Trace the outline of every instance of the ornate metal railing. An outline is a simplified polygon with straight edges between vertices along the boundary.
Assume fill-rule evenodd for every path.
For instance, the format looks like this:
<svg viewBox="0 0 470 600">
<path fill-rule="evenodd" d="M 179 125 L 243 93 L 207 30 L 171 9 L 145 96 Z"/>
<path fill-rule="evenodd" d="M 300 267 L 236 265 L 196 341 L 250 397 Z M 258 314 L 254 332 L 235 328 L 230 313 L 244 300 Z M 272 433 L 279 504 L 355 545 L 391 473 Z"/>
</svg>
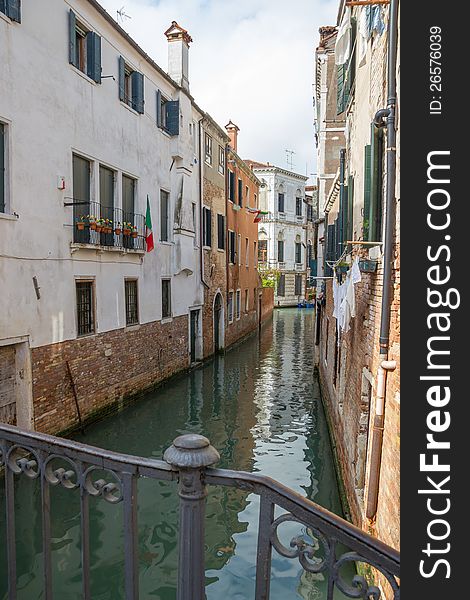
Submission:
<svg viewBox="0 0 470 600">
<path fill-rule="evenodd" d="M 41 492 L 44 597 L 49 600 L 53 598 L 51 544 L 50 487 L 59 485 L 73 493 L 77 491 L 80 496 L 81 534 L 82 599 L 90 600 L 90 552 L 89 497 L 99 497 L 109 503 L 123 503 L 125 588 L 126 600 L 138 599 L 137 481 L 140 477 L 177 482 L 180 501 L 177 600 L 201 600 L 205 599 L 204 536 L 205 499 L 208 485 L 229 486 L 257 494 L 260 498 L 255 600 L 270 600 L 271 560 L 273 550 L 290 559 L 298 560 L 305 571 L 323 575 L 327 582 L 326 600 L 332 600 L 336 588 L 347 597 L 377 600 L 385 597 L 380 588 L 355 569 L 349 581 L 340 570 L 346 565 L 364 565 L 373 568 L 376 577 L 389 584 L 388 599 L 399 600 L 399 553 L 346 521 L 324 509 L 276 481 L 258 474 L 210 468 L 220 457 L 205 436 L 185 435 L 177 438 L 165 453 L 163 461 L 116 453 L 68 440 L 0 424 L 0 468 L 4 470 L 6 497 L 6 539 L 8 563 L 8 599 L 16 600 L 17 584 L 14 480 L 17 475 L 40 480 Z M 287 548 L 280 539 L 278 529 L 285 521 L 299 524 L 299 535 L 294 537 Z M 275 519 L 275 507 L 286 511 Z M 308 535 L 300 532 L 305 527 Z"/>
<path fill-rule="evenodd" d="M 144 215 L 136 213 L 126 212 L 120 208 L 103 206 L 96 202 L 84 202 L 75 207 L 73 243 L 78 244 L 84 244 L 105 247 L 145 251 L 145 238 L 146 232 Z"/>
</svg>

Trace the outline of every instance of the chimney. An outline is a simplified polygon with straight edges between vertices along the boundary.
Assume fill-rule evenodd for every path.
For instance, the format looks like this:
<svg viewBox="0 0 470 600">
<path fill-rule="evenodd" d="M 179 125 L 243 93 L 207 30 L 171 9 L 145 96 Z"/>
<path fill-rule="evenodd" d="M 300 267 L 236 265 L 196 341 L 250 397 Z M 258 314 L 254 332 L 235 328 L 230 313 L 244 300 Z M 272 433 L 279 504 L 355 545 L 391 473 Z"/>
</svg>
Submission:
<svg viewBox="0 0 470 600">
<path fill-rule="evenodd" d="M 168 73 L 171 78 L 183 88 L 189 91 L 189 45 L 192 41 L 192 39 L 186 30 L 179 26 L 176 21 L 172 21 L 170 28 L 164 32 L 168 42 Z"/>
<path fill-rule="evenodd" d="M 237 140 L 239 128 L 230 120 L 228 124 L 225 127 L 225 128 L 230 139 L 230 145 L 235 152 L 237 152 Z"/>
</svg>

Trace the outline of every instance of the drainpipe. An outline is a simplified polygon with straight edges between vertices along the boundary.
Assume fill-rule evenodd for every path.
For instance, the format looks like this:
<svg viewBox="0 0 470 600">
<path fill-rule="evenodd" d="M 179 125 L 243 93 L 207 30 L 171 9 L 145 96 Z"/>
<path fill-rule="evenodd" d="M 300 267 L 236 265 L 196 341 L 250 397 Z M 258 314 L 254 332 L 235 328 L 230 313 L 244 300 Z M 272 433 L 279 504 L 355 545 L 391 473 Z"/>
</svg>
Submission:
<svg viewBox="0 0 470 600">
<path fill-rule="evenodd" d="M 398 26 L 398 0 L 391 0 L 390 5 L 389 23 L 387 85 L 388 92 L 387 108 L 379 110 L 375 115 L 374 122 L 378 128 L 386 124 L 387 136 L 386 160 L 387 168 L 386 193 L 385 228 L 383 263 L 383 283 L 381 313 L 380 336 L 379 340 L 380 348 L 380 355 L 388 355 L 391 306 L 391 287 L 395 222 L 396 203 L 395 192 L 396 166 L 396 73 Z"/>
<path fill-rule="evenodd" d="M 204 275 L 203 234 L 203 183 L 202 156 L 202 122 L 204 118 L 201 118 L 198 122 L 199 144 L 199 175 L 200 179 L 199 192 L 200 226 L 200 275 L 202 283 L 206 289 L 210 289 L 209 284 L 205 280 Z"/>
<path fill-rule="evenodd" d="M 375 410 L 371 445 L 370 462 L 370 473 L 369 477 L 366 510 L 366 515 L 368 519 L 372 519 L 376 515 L 378 497 L 383 438 L 386 388 L 387 372 L 395 370 L 396 366 L 396 361 L 382 361 L 377 374 L 377 384 Z"/>
<path fill-rule="evenodd" d="M 386 126 L 387 135 L 386 160 L 387 170 L 386 191 L 385 227 L 383 262 L 383 278 L 379 345 L 380 349 L 380 355 L 384 358 L 378 370 L 377 377 L 376 407 L 375 411 L 371 445 L 368 493 L 366 507 L 366 515 L 368 519 L 374 519 L 377 509 L 383 437 L 387 376 L 387 372 L 396 369 L 396 362 L 387 360 L 389 348 L 391 310 L 391 288 L 396 206 L 395 190 L 396 168 L 396 73 L 398 26 L 398 0 L 391 0 L 390 5 L 388 33 L 387 102 L 387 108 L 378 110 L 374 118 L 374 123 L 376 127 Z"/>
</svg>

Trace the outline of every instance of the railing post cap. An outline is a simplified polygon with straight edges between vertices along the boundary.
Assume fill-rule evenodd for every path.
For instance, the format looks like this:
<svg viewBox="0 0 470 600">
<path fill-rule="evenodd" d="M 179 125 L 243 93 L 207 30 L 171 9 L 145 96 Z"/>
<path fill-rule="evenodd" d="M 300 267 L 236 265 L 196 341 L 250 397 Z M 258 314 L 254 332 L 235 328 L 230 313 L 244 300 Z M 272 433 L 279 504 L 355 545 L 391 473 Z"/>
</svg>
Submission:
<svg viewBox="0 0 470 600">
<path fill-rule="evenodd" d="M 217 462 L 220 458 L 218 451 L 211 445 L 209 439 L 201 435 L 195 434 L 187 434 L 178 437 L 174 440 L 172 445 L 166 450 L 163 457 L 166 462 L 172 466 L 192 469 L 204 467 L 211 465 Z"/>
</svg>

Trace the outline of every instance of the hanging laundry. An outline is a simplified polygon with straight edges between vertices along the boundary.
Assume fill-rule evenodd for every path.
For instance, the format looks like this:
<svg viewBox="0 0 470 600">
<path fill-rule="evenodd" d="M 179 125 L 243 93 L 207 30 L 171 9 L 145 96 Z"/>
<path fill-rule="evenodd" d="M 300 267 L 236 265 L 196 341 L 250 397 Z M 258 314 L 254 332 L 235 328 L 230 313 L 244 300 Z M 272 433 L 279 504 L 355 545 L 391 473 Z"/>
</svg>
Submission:
<svg viewBox="0 0 470 600">
<path fill-rule="evenodd" d="M 337 38 L 335 48 L 335 64 L 340 65 L 345 64 L 349 58 L 351 49 L 351 11 L 350 7 L 346 7 L 341 23 L 338 30 Z"/>
<path fill-rule="evenodd" d="M 359 47 L 358 64 L 360 68 L 365 62 L 366 53 L 367 53 L 368 42 L 371 36 L 370 17 L 367 10 L 371 6 L 362 7 L 359 18 L 358 27 L 358 31 L 360 42 Z"/>
</svg>

